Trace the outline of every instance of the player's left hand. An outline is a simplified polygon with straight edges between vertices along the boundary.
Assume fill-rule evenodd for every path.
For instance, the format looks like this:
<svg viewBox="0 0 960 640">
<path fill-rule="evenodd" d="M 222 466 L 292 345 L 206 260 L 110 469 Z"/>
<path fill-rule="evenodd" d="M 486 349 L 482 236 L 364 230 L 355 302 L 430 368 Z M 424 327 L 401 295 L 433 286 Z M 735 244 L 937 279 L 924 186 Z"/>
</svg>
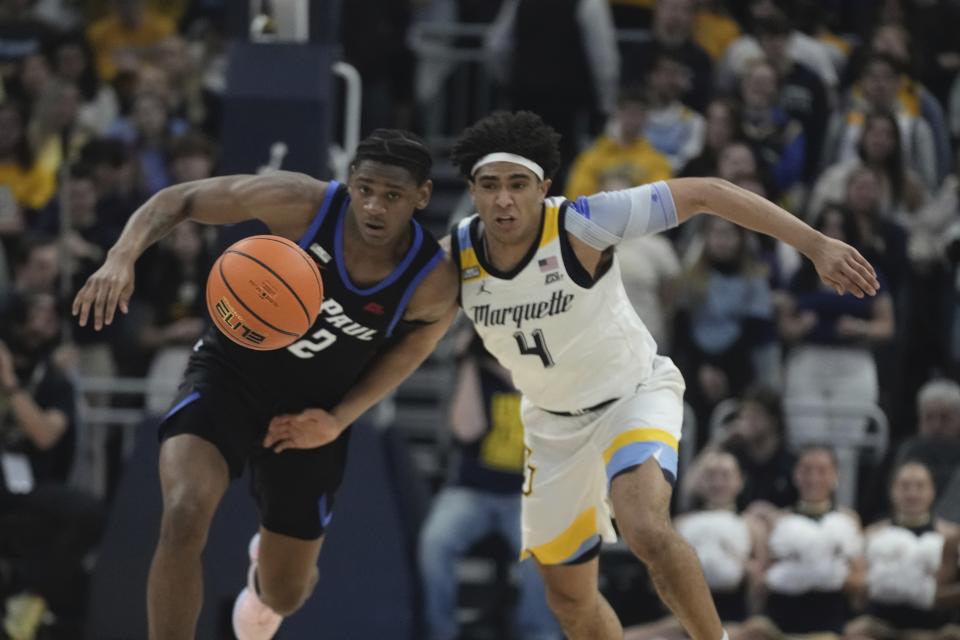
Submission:
<svg viewBox="0 0 960 640">
<path fill-rule="evenodd" d="M 263 444 L 264 448 L 271 448 L 276 454 L 288 449 L 310 449 L 325 445 L 335 440 L 342 432 L 345 427 L 339 420 L 327 411 L 320 409 L 308 409 L 298 414 L 276 416 L 271 420 Z"/>
<path fill-rule="evenodd" d="M 820 278 L 840 295 L 850 293 L 859 298 L 869 295 L 875 295 L 880 286 L 873 267 L 856 249 L 838 240 L 823 236 L 815 250 L 808 256 L 813 261 Z"/>
</svg>

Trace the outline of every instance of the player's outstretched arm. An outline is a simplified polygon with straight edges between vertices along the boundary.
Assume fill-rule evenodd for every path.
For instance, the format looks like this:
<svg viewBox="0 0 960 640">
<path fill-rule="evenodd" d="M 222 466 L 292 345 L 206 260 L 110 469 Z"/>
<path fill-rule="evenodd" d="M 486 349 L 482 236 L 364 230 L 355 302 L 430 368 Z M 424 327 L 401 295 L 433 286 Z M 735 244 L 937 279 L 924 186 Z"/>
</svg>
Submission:
<svg viewBox="0 0 960 640">
<path fill-rule="evenodd" d="M 315 408 L 308 409 L 297 415 L 276 416 L 270 423 L 263 445 L 278 453 L 291 448 L 312 448 L 326 444 L 336 439 L 344 429 L 386 396 L 415 371 L 434 349 L 456 317 L 458 284 L 457 273 L 449 256 L 445 256 L 418 288 L 412 297 L 404 317 L 405 322 L 416 322 L 419 326 L 403 335 L 392 347 L 380 354 L 370 368 L 331 411 Z"/>
<path fill-rule="evenodd" d="M 382 399 L 415 371 L 433 351 L 457 315 L 458 274 L 450 257 L 445 254 L 442 260 L 414 293 L 404 317 L 407 322 L 417 323 L 418 327 L 406 333 L 392 348 L 378 356 L 374 365 L 332 411 L 345 425 L 349 424 Z"/>
<path fill-rule="evenodd" d="M 325 194 L 327 184 L 303 174 L 288 172 L 275 172 L 262 175 L 239 175 L 219 177 L 175 185 L 159 191 L 132 215 L 115 245 L 111 248 L 103 265 L 88 279 L 75 298 L 72 309 L 73 316 L 79 316 L 79 325 L 85 326 L 92 311 L 95 330 L 111 323 L 118 306 L 125 314 L 134 288 L 134 264 L 146 249 L 163 237 L 178 224 L 188 219 L 207 224 L 230 224 L 257 218 L 266 223 L 274 234 L 297 240 L 307 228 Z"/>
<path fill-rule="evenodd" d="M 708 213 L 722 217 L 740 226 L 772 236 L 794 247 L 813 262 L 822 280 L 840 294 L 851 293 L 858 297 L 875 294 L 879 287 L 874 269 L 856 249 L 840 241 L 830 238 L 815 230 L 795 216 L 764 198 L 721 179 L 713 178 L 680 178 L 666 181 L 674 200 L 678 222 L 681 223 L 699 213 Z"/>
</svg>

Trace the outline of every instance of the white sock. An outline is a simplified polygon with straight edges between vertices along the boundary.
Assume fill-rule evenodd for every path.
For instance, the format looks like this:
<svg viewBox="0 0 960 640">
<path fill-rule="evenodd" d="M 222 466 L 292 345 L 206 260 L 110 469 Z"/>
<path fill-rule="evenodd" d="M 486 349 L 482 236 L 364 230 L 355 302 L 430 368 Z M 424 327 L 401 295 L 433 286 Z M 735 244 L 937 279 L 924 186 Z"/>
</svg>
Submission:
<svg viewBox="0 0 960 640">
<path fill-rule="evenodd" d="M 723 635 L 721 639 L 722 640 L 729 640 L 729 637 L 727 632 L 725 631 L 727 630 L 723 630 Z"/>
</svg>

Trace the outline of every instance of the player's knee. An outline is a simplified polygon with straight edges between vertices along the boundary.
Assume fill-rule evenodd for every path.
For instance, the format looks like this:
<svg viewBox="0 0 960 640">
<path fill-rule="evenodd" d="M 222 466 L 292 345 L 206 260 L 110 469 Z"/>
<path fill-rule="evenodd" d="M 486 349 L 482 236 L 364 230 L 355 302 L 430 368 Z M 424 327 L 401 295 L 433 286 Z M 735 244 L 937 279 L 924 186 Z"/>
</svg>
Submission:
<svg viewBox="0 0 960 640">
<path fill-rule="evenodd" d="M 272 584 L 268 585 L 261 584 L 261 590 L 260 597 L 261 601 L 277 613 L 285 617 L 294 613 L 303 605 L 312 593 L 317 580 L 317 575 L 315 570 L 312 575 L 303 581 L 293 579 L 287 580 L 279 580 Z"/>
<path fill-rule="evenodd" d="M 672 542 L 677 534 L 665 515 L 651 513 L 649 514 L 639 514 L 630 520 L 629 525 L 623 527 L 622 533 L 625 541 L 633 553 L 644 563 L 655 561 Z"/>
<path fill-rule="evenodd" d="M 170 498 L 164 508 L 161 527 L 160 538 L 161 544 L 181 549 L 202 549 L 206 541 L 211 517 L 214 509 L 202 499 L 188 494 Z"/>
<path fill-rule="evenodd" d="M 563 625 L 568 621 L 575 621 L 584 617 L 585 613 L 592 607 L 596 605 L 597 592 L 580 589 L 567 589 L 546 584 L 546 598 L 548 606 Z"/>
</svg>

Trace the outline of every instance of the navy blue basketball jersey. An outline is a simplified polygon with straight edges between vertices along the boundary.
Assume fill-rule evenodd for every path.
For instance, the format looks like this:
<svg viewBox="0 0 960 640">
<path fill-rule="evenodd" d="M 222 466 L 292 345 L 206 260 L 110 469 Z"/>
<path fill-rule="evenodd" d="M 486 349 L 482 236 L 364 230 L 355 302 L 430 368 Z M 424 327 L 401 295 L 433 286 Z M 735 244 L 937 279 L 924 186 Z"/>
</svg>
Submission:
<svg viewBox="0 0 960 640">
<path fill-rule="evenodd" d="M 331 180 L 322 204 L 299 244 L 319 265 L 323 282 L 324 298 L 318 319 L 303 337 L 288 347 L 272 351 L 253 351 L 236 344 L 211 326 L 197 345 L 186 375 L 199 374 L 210 385 L 212 372 L 224 376 L 224 383 L 239 383 L 238 392 L 252 395 L 251 399 L 270 413 L 295 412 L 310 407 L 331 409 L 361 376 L 376 355 L 401 327 L 402 317 L 416 288 L 441 260 L 444 253 L 434 238 L 415 221 L 410 222 L 411 243 L 407 253 L 391 274 L 375 285 L 363 288 L 352 283 L 343 260 L 344 224 L 351 199 L 345 185 Z"/>
</svg>

